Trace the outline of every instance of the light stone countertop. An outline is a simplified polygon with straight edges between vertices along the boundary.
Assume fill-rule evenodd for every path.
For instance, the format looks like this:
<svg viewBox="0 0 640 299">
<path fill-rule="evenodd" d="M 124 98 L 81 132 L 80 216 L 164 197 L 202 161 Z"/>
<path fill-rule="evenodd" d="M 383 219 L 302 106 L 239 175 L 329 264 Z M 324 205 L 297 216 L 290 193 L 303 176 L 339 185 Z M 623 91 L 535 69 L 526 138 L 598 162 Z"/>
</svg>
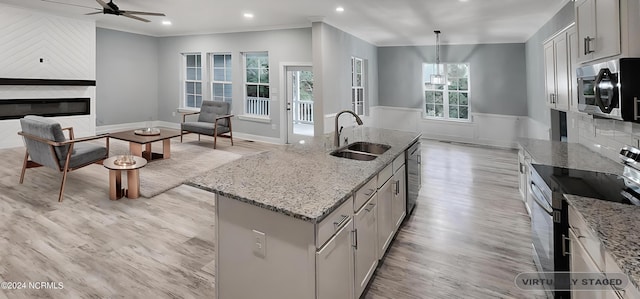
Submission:
<svg viewBox="0 0 640 299">
<path fill-rule="evenodd" d="M 310 222 L 318 223 L 349 198 L 357 190 L 421 137 L 419 133 L 411 133 L 358 126 L 354 128 L 345 128 L 342 135 L 349 137 L 349 143 L 363 141 L 390 145 L 391 149 L 371 161 L 359 161 L 328 155 L 334 148 L 332 134 L 306 139 L 304 144 L 294 144 L 283 146 L 283 150 L 274 150 L 242 158 L 217 168 L 187 182 L 186 184 L 221 195 Z"/>
<path fill-rule="evenodd" d="M 611 173 L 621 175 L 623 170 L 622 164 L 607 158 L 597 153 L 578 143 L 566 143 L 562 142 L 533 139 L 527 139 L 523 138 L 518 140 L 521 148 L 527 151 L 532 157 L 535 164 L 540 164 L 568 168 Z"/>
<path fill-rule="evenodd" d="M 587 224 L 597 235 L 606 250 L 613 258 L 622 271 L 629 276 L 630 280 L 636 287 L 640 286 L 640 234 L 637 233 L 640 226 L 640 206 L 629 205 L 572 195 L 564 195 L 570 205 L 574 207 L 580 213 Z"/>
</svg>

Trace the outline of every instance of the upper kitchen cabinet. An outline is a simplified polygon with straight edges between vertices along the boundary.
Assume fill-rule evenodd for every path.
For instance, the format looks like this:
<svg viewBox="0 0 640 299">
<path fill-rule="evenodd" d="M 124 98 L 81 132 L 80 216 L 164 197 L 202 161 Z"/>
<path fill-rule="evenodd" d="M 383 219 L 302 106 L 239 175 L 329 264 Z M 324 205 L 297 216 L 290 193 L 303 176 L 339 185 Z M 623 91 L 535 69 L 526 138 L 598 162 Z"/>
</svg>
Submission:
<svg viewBox="0 0 640 299">
<path fill-rule="evenodd" d="M 575 5 L 576 18 L 578 37 L 578 62 L 585 62 L 607 57 L 618 55 L 621 53 L 621 42 L 620 38 L 621 34 L 620 5 L 620 0 L 578 0 Z"/>
<path fill-rule="evenodd" d="M 571 79 L 574 76 L 570 75 L 575 71 L 571 55 L 572 54 L 570 41 L 575 34 L 575 28 L 572 26 L 554 35 L 554 36 L 544 43 L 544 65 L 546 100 L 547 106 L 554 109 L 566 111 L 570 109 L 570 102 L 572 102 L 573 87 Z"/>
</svg>

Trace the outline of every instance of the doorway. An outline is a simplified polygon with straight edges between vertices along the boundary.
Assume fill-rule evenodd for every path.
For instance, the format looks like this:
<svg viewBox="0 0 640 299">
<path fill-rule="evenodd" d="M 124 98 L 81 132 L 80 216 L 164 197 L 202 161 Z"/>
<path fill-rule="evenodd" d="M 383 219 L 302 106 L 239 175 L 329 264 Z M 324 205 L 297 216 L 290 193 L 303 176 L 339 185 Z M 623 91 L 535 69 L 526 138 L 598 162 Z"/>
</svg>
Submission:
<svg viewBox="0 0 640 299">
<path fill-rule="evenodd" d="M 286 66 L 286 91 L 287 137 L 286 143 L 290 143 L 298 141 L 306 137 L 314 136 L 313 77 L 312 67 L 308 66 Z"/>
</svg>

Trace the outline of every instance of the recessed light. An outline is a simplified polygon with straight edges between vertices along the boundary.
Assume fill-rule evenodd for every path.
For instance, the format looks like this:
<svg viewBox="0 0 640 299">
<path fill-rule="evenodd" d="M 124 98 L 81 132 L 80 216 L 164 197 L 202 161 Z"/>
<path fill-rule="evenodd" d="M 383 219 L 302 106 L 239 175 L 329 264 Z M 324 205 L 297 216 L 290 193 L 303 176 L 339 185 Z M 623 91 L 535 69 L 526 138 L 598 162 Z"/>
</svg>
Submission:
<svg viewBox="0 0 640 299">
<path fill-rule="evenodd" d="M 245 13 L 242 15 L 246 18 L 252 18 L 255 16 L 251 13 Z"/>
<path fill-rule="evenodd" d="M 459 2 L 467 2 L 470 0 L 459 0 Z"/>
<path fill-rule="evenodd" d="M 340 6 L 336 8 L 336 11 L 339 12 L 344 12 L 344 8 Z"/>
<path fill-rule="evenodd" d="M 172 24 L 172 22 L 168 20 L 164 20 L 163 22 L 162 20 L 162 24 L 167 26 Z"/>
</svg>

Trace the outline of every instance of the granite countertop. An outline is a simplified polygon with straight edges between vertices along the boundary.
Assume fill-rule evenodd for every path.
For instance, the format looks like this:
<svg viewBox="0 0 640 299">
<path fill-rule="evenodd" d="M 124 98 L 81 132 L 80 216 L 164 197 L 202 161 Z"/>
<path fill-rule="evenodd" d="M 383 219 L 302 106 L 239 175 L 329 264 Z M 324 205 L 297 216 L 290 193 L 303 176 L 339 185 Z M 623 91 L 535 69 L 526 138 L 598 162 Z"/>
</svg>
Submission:
<svg viewBox="0 0 640 299">
<path fill-rule="evenodd" d="M 520 147 L 527 151 L 532 157 L 535 164 L 543 164 L 553 166 L 610 173 L 621 175 L 623 170 L 622 164 L 618 163 L 599 154 L 578 143 L 571 143 L 523 138 L 519 140 Z"/>
<path fill-rule="evenodd" d="M 574 207 L 583 217 L 589 227 L 594 230 L 606 250 L 613 258 L 622 271 L 629 276 L 630 280 L 636 287 L 640 286 L 640 249 L 640 234 L 638 234 L 637 229 L 640 225 L 640 207 L 596 199 L 570 195 L 564 195 L 570 205 Z"/>
<path fill-rule="evenodd" d="M 345 128 L 341 136 L 348 136 L 350 142 L 363 141 L 390 145 L 391 149 L 371 161 L 360 161 L 332 156 L 328 153 L 334 150 L 332 134 L 307 139 L 302 143 L 283 146 L 282 150 L 275 150 L 245 157 L 217 168 L 187 182 L 187 184 L 208 191 L 307 221 L 315 223 L 319 222 L 349 198 L 352 194 L 408 148 L 415 141 L 419 138 L 421 134 L 359 126 L 354 128 Z"/>
</svg>

